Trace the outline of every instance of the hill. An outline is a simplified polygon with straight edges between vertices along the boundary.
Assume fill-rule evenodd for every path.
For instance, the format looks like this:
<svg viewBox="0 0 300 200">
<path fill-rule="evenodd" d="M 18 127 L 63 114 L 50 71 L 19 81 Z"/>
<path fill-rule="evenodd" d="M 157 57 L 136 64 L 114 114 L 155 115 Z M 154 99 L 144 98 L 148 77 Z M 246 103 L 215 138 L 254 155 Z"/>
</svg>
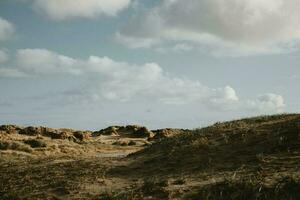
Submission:
<svg viewBox="0 0 300 200">
<path fill-rule="evenodd" d="M 202 199 L 206 200 L 225 199 L 286 199 L 295 200 L 300 198 L 300 115 L 296 114 L 257 117 L 216 124 L 207 128 L 193 130 L 167 129 L 152 131 L 140 126 L 112 127 L 95 132 L 85 131 L 80 132 L 67 129 L 54 130 L 59 135 L 63 133 L 64 137 L 52 137 L 45 131 L 41 131 L 36 135 L 26 133 L 25 128 L 6 126 L 0 128 L 0 174 L 0 199 L 132 199 Z M 15 147 L 21 144 L 23 147 Z"/>
</svg>

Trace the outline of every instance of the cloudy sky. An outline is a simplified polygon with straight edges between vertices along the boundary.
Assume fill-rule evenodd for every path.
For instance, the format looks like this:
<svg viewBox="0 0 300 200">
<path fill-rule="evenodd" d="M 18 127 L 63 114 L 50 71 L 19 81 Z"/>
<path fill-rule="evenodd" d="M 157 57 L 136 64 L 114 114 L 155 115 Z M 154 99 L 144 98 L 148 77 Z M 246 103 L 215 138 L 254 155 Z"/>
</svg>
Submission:
<svg viewBox="0 0 300 200">
<path fill-rule="evenodd" d="M 299 93 L 300 89 L 300 0 L 124 0 L 0 0 L 0 124 L 38 125 L 96 130 L 110 125 L 123 124 L 140 124 L 153 128 L 171 127 L 192 128 L 204 126 L 215 122 L 259 115 L 300 111 Z"/>
</svg>

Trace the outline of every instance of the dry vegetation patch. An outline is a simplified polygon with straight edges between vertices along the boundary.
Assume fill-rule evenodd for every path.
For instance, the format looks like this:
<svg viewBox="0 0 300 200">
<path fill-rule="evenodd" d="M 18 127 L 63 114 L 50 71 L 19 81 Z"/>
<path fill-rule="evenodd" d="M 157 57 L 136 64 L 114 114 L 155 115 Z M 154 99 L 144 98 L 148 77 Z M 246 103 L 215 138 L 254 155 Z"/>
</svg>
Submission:
<svg viewBox="0 0 300 200">
<path fill-rule="evenodd" d="M 0 126 L 0 199 L 112 199 L 116 200 L 137 199 L 192 199 L 215 200 L 224 199 L 277 200 L 281 199 L 296 200 L 300 199 L 300 114 L 265 116 L 215 124 L 206 128 L 192 130 L 170 129 L 152 131 L 140 126 L 116 126 L 94 132 L 86 131 L 77 131 L 69 129 L 53 129 L 42 127 L 36 127 Z"/>
</svg>

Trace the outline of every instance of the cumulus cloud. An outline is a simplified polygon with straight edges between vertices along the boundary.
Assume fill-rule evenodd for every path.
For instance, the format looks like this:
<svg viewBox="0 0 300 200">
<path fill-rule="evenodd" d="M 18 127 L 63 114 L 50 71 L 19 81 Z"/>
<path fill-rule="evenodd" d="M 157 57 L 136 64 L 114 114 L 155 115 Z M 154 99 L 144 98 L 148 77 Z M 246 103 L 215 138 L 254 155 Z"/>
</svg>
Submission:
<svg viewBox="0 0 300 200">
<path fill-rule="evenodd" d="M 264 54 L 273 53 L 280 53 L 294 50 L 300 38 L 300 13 L 298 12 L 300 8 L 300 2 L 296 0 L 267 0 L 263 1 L 259 0 L 200 0 L 163 0 L 159 5 L 131 20 L 121 31 L 117 33 L 117 38 L 122 42 L 130 47 L 149 47 L 165 41 L 189 41 L 205 47 L 211 51 L 214 55 L 238 55 Z"/>
<path fill-rule="evenodd" d="M 13 78 L 24 77 L 27 75 L 18 69 L 11 67 L 2 67 L 2 65 L 6 65 L 9 60 L 9 56 L 6 50 L 1 50 L 0 48 L 0 77 L 6 77 Z"/>
<path fill-rule="evenodd" d="M 114 16 L 119 12 L 129 6 L 131 0 L 33 0 L 33 6 L 35 10 L 41 13 L 46 15 L 50 18 L 56 20 L 64 20 L 74 18 L 93 18 L 99 16 L 99 15 Z"/>
<path fill-rule="evenodd" d="M 260 96 L 254 100 L 244 100 L 239 98 L 234 88 L 228 86 L 217 88 L 212 88 L 204 85 L 198 81 L 184 78 L 171 76 L 166 72 L 156 63 L 147 63 L 139 65 L 131 64 L 124 62 L 119 62 L 107 57 L 90 56 L 88 59 L 81 59 L 73 58 L 45 49 L 21 49 L 17 51 L 14 67 L 9 68 L 5 67 L 0 68 L 0 76 L 5 77 L 53 76 L 60 75 L 65 75 L 86 78 L 86 84 L 72 90 L 68 90 L 63 94 L 74 100 L 90 99 L 92 101 L 104 101 L 102 100 L 125 102 L 133 100 L 148 100 L 160 102 L 164 104 L 178 105 L 195 103 L 211 109 L 222 110 L 224 111 L 229 110 L 248 109 L 256 111 L 260 113 L 277 112 L 282 111 L 285 106 L 284 101 L 282 96 L 273 94 L 267 94 Z"/>
<path fill-rule="evenodd" d="M 176 44 L 172 49 L 173 51 L 178 52 L 185 52 L 190 51 L 194 49 L 193 46 L 189 45 L 185 43 L 178 43 L 180 44 Z"/>
<path fill-rule="evenodd" d="M 1 76 L 13 77 L 32 76 L 54 76 L 60 74 L 72 76 L 82 76 L 88 78 L 88 84 L 82 88 L 67 92 L 68 95 L 72 95 L 79 98 L 83 96 L 90 97 L 95 100 L 99 99 L 113 101 L 127 101 L 140 98 L 153 99 L 166 104 L 184 104 L 198 102 L 203 105 L 208 103 L 212 105 L 216 105 L 221 107 L 227 104 L 233 104 L 238 102 L 238 98 L 233 88 L 229 86 L 222 88 L 210 88 L 202 84 L 198 81 L 194 81 L 178 77 L 169 76 L 157 63 L 146 63 L 142 65 L 136 65 L 123 62 L 118 62 L 106 57 L 91 56 L 85 60 L 68 57 L 45 49 L 22 49 L 17 51 L 15 68 L 0 68 Z"/>
<path fill-rule="evenodd" d="M 280 95 L 271 93 L 267 93 L 267 94 L 260 95 L 256 100 L 252 101 L 248 101 L 247 104 L 248 108 L 252 109 L 251 110 L 257 111 L 264 113 L 278 113 L 283 112 L 283 111 L 285 107 L 284 98 Z"/>
<path fill-rule="evenodd" d="M 0 68 L 0 77 L 11 78 L 15 78 L 26 77 L 27 75 L 23 72 L 17 69 L 13 68 Z"/>
<path fill-rule="evenodd" d="M 230 110 L 235 108 L 235 109 L 239 107 L 240 105 L 240 100 L 236 93 L 236 92 L 232 87 L 228 86 L 227 86 L 223 88 L 214 89 L 214 95 L 207 99 L 205 103 L 211 108 L 226 110 Z"/>
<path fill-rule="evenodd" d="M 54 74 L 64 73 L 77 74 L 82 72 L 80 70 L 75 68 L 76 60 L 66 56 L 60 55 L 54 52 L 49 51 L 45 49 L 22 49 L 17 51 L 16 59 L 17 63 L 17 66 L 19 70 L 25 73 L 34 74 L 47 74 L 45 75 Z"/>
<path fill-rule="evenodd" d="M 148 37 L 150 38 L 142 37 L 138 37 L 127 35 L 117 32 L 116 35 L 116 40 L 120 43 L 128 47 L 133 49 L 140 48 L 149 48 L 155 45 L 160 43 L 160 40 L 156 38 L 154 38 Z M 136 28 L 138 28 L 137 26 Z"/>
<path fill-rule="evenodd" d="M 194 46 L 187 43 L 178 43 L 178 44 L 167 46 L 169 45 L 163 46 L 159 46 L 155 48 L 154 47 L 154 51 L 158 52 L 159 53 L 165 54 L 166 53 L 182 53 L 189 52 L 194 50 L 198 50 Z"/>
<path fill-rule="evenodd" d="M 0 17 L 0 41 L 4 41 L 10 38 L 14 32 L 14 25 L 8 21 Z"/>
</svg>

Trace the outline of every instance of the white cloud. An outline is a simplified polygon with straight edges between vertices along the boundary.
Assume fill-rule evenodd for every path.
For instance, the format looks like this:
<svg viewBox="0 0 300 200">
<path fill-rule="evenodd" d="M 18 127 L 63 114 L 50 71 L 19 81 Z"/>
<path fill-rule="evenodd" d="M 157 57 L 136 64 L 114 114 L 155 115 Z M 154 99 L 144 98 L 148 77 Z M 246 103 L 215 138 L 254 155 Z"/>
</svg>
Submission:
<svg viewBox="0 0 300 200">
<path fill-rule="evenodd" d="M 156 52 L 164 54 L 169 53 L 180 53 L 189 52 L 195 50 L 199 50 L 199 49 L 194 47 L 194 46 L 187 43 L 178 43 L 178 44 L 167 46 L 168 45 L 163 46 L 159 46 L 155 48 L 154 47 L 154 51 L 156 51 Z"/>
<path fill-rule="evenodd" d="M 245 55 L 258 54 L 281 53 L 294 50 L 300 38 L 300 11 L 300 2 L 296 0 L 227 0 L 163 0 L 161 4 L 144 13 L 143 16 L 139 15 L 127 24 L 118 34 L 118 38 L 131 47 L 140 47 L 154 45 L 162 41 L 173 41 L 177 42 L 188 41 L 205 47 L 216 55 Z"/>
<path fill-rule="evenodd" d="M 190 51 L 194 49 L 193 46 L 189 45 L 185 43 L 178 43 L 180 44 L 176 44 L 172 49 L 173 51 L 178 52 L 185 52 Z"/>
<path fill-rule="evenodd" d="M 160 43 L 160 40 L 155 38 L 137 37 L 132 37 L 128 35 L 124 35 L 119 33 L 116 33 L 116 40 L 120 43 L 128 47 L 133 49 L 140 48 L 149 48 L 155 45 Z"/>
<path fill-rule="evenodd" d="M 247 104 L 248 108 L 252 109 L 250 110 L 258 111 L 262 113 L 278 113 L 283 112 L 283 111 L 286 106 L 284 102 L 284 98 L 280 95 L 271 93 L 267 93 L 267 94 L 260 95 L 256 100 L 252 101 L 248 101 Z"/>
<path fill-rule="evenodd" d="M 223 88 L 214 89 L 214 95 L 207 99 L 205 103 L 211 108 L 217 109 L 228 110 L 237 109 L 240 105 L 240 100 L 236 93 L 236 92 L 232 87 L 228 86 L 227 86 Z"/>
<path fill-rule="evenodd" d="M 0 68 L 0 77 L 16 78 L 18 78 L 27 76 L 26 74 L 21 71 L 17 70 L 19 69 L 11 68 Z"/>
<path fill-rule="evenodd" d="M 129 6 L 131 0 L 33 0 L 33 5 L 34 9 L 41 13 L 46 15 L 50 18 L 56 20 L 64 20 L 74 18 L 93 18 L 99 16 L 99 15 L 114 16 L 120 11 L 124 9 Z"/>
<path fill-rule="evenodd" d="M 2 65 L 6 65 L 9 59 L 9 56 L 6 50 L 1 50 L 0 48 L 0 77 L 4 77 L 15 78 L 27 76 L 23 72 L 16 68 L 8 67 L 2 67 Z"/>
<path fill-rule="evenodd" d="M 136 65 L 123 62 L 118 62 L 106 57 L 91 56 L 86 60 L 72 58 L 44 49 L 22 49 L 17 51 L 15 68 L 0 68 L 1 76 L 15 77 L 24 76 L 53 76 L 59 74 L 63 74 L 73 76 L 80 76 L 87 77 L 89 83 L 82 89 L 67 93 L 74 96 L 87 96 L 93 99 L 104 99 L 112 101 L 128 101 L 133 99 L 144 98 L 148 99 L 152 98 L 166 104 L 183 104 L 197 102 L 204 104 L 211 100 L 211 104 L 225 105 L 228 103 L 237 102 L 238 98 L 235 93 L 234 89 L 228 86 L 223 88 L 215 89 L 203 85 L 198 81 L 194 81 L 177 77 L 170 77 L 157 63 L 146 63 L 142 65 Z"/>
<path fill-rule="evenodd" d="M 238 96 L 233 88 L 229 86 L 218 88 L 211 88 L 202 84 L 198 81 L 179 77 L 174 77 L 165 72 L 162 67 L 155 63 L 147 63 L 140 65 L 136 65 L 123 62 L 118 62 L 106 57 L 90 56 L 87 60 L 73 58 L 66 56 L 44 49 L 22 49 L 17 51 L 15 68 L 0 68 L 0 76 L 5 77 L 44 76 L 54 76 L 59 75 L 80 76 L 86 80 L 86 84 L 71 91 L 66 91 L 64 94 L 73 100 L 77 100 L 88 99 L 92 101 L 103 101 L 103 100 L 124 102 L 134 100 L 148 100 L 160 102 L 166 104 L 178 105 L 195 103 L 208 108 L 225 111 L 229 110 L 248 109 L 257 111 L 276 112 L 284 108 L 284 100 L 280 95 L 270 94 L 262 95 L 256 100 L 241 100 Z"/>
<path fill-rule="evenodd" d="M 10 38 L 14 32 L 14 28 L 13 24 L 6 20 L 0 17 L 0 41 L 4 41 Z"/>
<path fill-rule="evenodd" d="M 75 68 L 76 60 L 66 56 L 60 55 L 54 52 L 49 51 L 45 49 L 22 49 L 17 51 L 16 59 L 17 63 L 18 69 L 24 72 L 24 73 L 37 74 L 56 74 L 63 73 L 78 74 L 82 72 L 80 70 Z"/>
</svg>

